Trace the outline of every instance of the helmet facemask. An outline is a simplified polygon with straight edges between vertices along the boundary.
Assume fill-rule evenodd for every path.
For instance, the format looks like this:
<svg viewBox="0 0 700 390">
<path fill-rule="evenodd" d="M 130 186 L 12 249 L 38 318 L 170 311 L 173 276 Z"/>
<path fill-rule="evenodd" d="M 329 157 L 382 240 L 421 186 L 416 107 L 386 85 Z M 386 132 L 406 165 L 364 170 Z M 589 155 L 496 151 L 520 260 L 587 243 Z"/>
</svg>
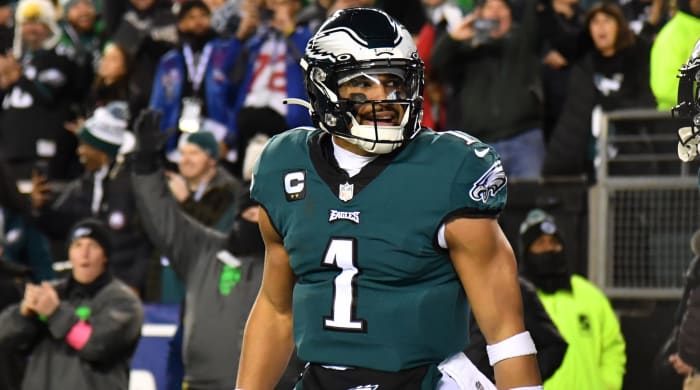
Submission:
<svg viewBox="0 0 700 390">
<path fill-rule="evenodd" d="M 688 119 L 687 125 L 678 130 L 679 141 L 678 148 L 678 154 L 680 159 L 685 162 L 697 159 L 700 152 L 700 45 L 700 39 L 696 44 L 689 61 L 681 67 L 679 76 L 678 93 L 678 104 L 672 110 L 673 114 L 679 118 Z"/>
<path fill-rule="evenodd" d="M 310 81 L 316 90 L 322 94 L 328 107 L 319 111 L 326 113 L 316 118 L 321 128 L 354 144 L 370 153 L 383 154 L 393 151 L 415 136 L 419 129 L 422 116 L 422 88 L 423 72 L 422 63 L 402 60 L 385 61 L 355 62 L 344 65 L 337 65 L 327 71 L 317 68 L 310 72 Z"/>
<path fill-rule="evenodd" d="M 405 144 L 419 132 L 422 115 L 422 95 L 424 66 L 418 54 L 413 38 L 407 29 L 383 11 L 369 8 L 351 8 L 338 11 L 328 18 L 308 43 L 301 64 L 306 74 L 305 81 L 312 119 L 316 125 L 325 131 L 350 142 L 371 153 L 381 154 L 390 152 Z M 349 83 L 353 83 L 355 88 L 348 88 Z"/>
</svg>

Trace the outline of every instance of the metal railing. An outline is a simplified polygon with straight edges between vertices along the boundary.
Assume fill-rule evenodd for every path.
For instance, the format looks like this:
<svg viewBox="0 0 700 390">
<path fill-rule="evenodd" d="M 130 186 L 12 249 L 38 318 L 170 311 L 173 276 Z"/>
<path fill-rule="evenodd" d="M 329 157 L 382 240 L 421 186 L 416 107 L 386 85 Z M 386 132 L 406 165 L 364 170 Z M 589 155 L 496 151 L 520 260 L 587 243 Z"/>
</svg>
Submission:
<svg viewBox="0 0 700 390">
<path fill-rule="evenodd" d="M 603 289 L 608 296 L 615 298 L 678 298 L 682 292 L 683 274 L 692 256 L 689 241 L 692 234 L 700 226 L 700 200 L 696 170 L 697 164 L 681 163 L 676 154 L 676 130 L 669 113 L 639 109 L 606 112 L 596 109 L 593 114 L 593 133 L 597 135 L 596 182 L 589 190 L 589 245 L 588 273 L 589 279 Z"/>
</svg>

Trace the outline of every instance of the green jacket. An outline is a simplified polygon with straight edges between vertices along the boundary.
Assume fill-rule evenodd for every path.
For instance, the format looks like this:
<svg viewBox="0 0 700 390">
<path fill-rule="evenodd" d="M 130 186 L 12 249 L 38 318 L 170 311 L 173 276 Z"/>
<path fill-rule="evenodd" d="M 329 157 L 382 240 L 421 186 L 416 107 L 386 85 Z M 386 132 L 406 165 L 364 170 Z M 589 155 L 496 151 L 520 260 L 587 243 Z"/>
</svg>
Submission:
<svg viewBox="0 0 700 390">
<path fill-rule="evenodd" d="M 626 362 L 625 345 L 618 320 L 607 298 L 597 287 L 581 276 L 573 275 L 571 279 L 572 291 L 561 290 L 549 295 L 538 289 L 538 294 L 546 310 L 569 346 L 561 366 L 544 384 L 544 390 L 596 389 L 605 390 L 618 390 L 622 388 Z"/>
<path fill-rule="evenodd" d="M 650 71 L 650 82 L 652 90 L 656 98 L 658 110 L 667 111 L 677 104 L 678 79 L 676 77 L 680 68 L 689 58 L 695 43 L 700 36 L 700 18 L 678 11 L 675 16 L 662 28 L 657 37 L 651 50 Z"/>
</svg>

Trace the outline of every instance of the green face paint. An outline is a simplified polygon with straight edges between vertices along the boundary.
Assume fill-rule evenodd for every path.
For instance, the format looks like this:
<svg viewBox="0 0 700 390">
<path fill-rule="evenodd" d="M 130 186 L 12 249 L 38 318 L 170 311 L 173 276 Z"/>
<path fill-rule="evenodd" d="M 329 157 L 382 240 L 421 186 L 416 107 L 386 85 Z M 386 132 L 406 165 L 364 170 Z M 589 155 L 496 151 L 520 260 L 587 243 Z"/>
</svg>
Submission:
<svg viewBox="0 0 700 390">
<path fill-rule="evenodd" d="M 223 264 L 219 282 L 219 291 L 221 295 L 226 296 L 230 295 L 232 289 L 237 285 L 240 280 L 241 276 L 241 272 L 240 267 L 232 267 L 228 265 Z"/>
</svg>

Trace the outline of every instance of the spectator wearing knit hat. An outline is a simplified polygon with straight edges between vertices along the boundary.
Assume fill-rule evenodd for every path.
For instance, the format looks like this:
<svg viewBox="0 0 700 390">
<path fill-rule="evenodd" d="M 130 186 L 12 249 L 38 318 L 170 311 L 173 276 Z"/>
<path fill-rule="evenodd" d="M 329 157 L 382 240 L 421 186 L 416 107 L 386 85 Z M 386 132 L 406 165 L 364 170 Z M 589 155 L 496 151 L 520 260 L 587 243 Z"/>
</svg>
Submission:
<svg viewBox="0 0 700 390">
<path fill-rule="evenodd" d="M 80 166 L 74 153 L 76 142 L 75 137 L 64 129 L 64 123 L 72 119 L 71 105 L 80 99 L 74 88 L 76 67 L 72 60 L 58 50 L 57 43 L 60 37 L 60 29 L 57 23 L 56 8 L 47 0 L 20 0 L 15 13 L 15 35 L 12 53 L 0 55 L 0 94 L 4 95 L 0 120 L 0 148 L 20 179 L 27 179 L 35 162 L 40 159 L 47 160 L 50 168 L 49 175 L 52 179 L 65 180 L 72 179 L 80 174 Z"/>
<path fill-rule="evenodd" d="M 110 268 L 114 275 L 138 291 L 143 289 L 152 248 L 142 231 L 139 217 L 136 211 L 130 181 L 124 172 L 122 159 L 118 158 L 120 149 L 130 134 L 126 129 L 128 118 L 128 111 L 124 102 L 113 102 L 96 110 L 92 117 L 88 118 L 77 136 L 80 141 L 77 151 L 85 170 L 83 176 L 71 182 L 59 193 L 53 193 L 45 178 L 36 175 L 33 180 L 32 201 L 33 210 L 40 228 L 49 236 L 55 240 L 61 240 L 68 227 L 82 218 L 93 217 L 103 221 L 109 229 L 111 241 L 114 249 L 110 259 Z"/>
<path fill-rule="evenodd" d="M 143 323 L 143 309 L 139 300 L 127 286 L 113 276 L 108 267 L 111 261 L 110 253 L 110 231 L 101 221 L 93 219 L 80 220 L 68 232 L 68 257 L 72 267 L 71 275 L 64 279 L 49 283 L 26 285 L 22 302 L 8 307 L 0 313 L 0 344 L 14 348 L 30 356 L 21 389 L 74 389 L 78 390 L 99 389 L 122 390 L 128 388 L 130 361 L 140 336 L 140 330 Z"/>
<path fill-rule="evenodd" d="M 219 146 L 214 135 L 207 130 L 182 134 L 177 145 L 180 156 L 178 163 L 178 172 L 165 171 L 170 190 L 184 212 L 202 224 L 221 232 L 227 232 L 231 227 L 236 216 L 238 197 L 247 192 L 242 183 L 225 169 L 218 164 L 219 154 Z M 168 363 L 168 389 L 181 389 L 184 369 L 181 357 L 183 330 L 181 322 L 175 336 L 170 344 Z M 164 262 L 161 277 L 163 282 L 162 297 L 169 300 L 183 299 L 184 285 L 176 276 L 169 262 Z"/>
<path fill-rule="evenodd" d="M 626 357 L 625 350 L 625 341 L 621 332 L 619 323 L 609 301 L 602 291 L 583 277 L 570 272 L 566 259 L 566 242 L 553 216 L 540 209 L 534 209 L 529 212 L 520 227 L 520 260 L 521 274 L 533 283 L 537 289 L 537 295 L 568 346 L 563 362 L 557 371 L 543 383 L 546 389 L 621 389 L 625 372 Z"/>
<path fill-rule="evenodd" d="M 180 154 L 180 159 L 178 163 L 178 173 L 170 172 L 166 173 L 171 191 L 186 213 L 206 225 L 221 231 L 228 231 L 233 220 L 234 206 L 236 198 L 240 192 L 244 190 L 242 183 L 218 165 L 219 153 L 219 145 L 214 135 L 206 130 L 191 134 L 185 133 L 180 138 L 178 147 Z"/>
<path fill-rule="evenodd" d="M 163 139 L 158 121 L 160 116 L 156 111 L 146 110 L 140 114 L 134 124 L 134 132 L 137 140 L 131 163 L 135 195 L 146 231 L 161 252 L 170 259 L 171 267 L 186 289 L 183 313 L 183 346 L 181 352 L 185 372 L 182 388 L 206 390 L 231 389 L 235 387 L 238 360 L 240 355 L 243 330 L 262 278 L 264 246 L 257 224 L 257 205 L 246 193 L 237 204 L 237 212 L 231 228 L 226 234 L 207 227 L 188 216 L 167 189 L 168 184 L 156 157 L 161 153 Z M 278 388 L 291 389 L 302 367 L 297 362 L 287 372 L 293 380 Z"/>
</svg>

